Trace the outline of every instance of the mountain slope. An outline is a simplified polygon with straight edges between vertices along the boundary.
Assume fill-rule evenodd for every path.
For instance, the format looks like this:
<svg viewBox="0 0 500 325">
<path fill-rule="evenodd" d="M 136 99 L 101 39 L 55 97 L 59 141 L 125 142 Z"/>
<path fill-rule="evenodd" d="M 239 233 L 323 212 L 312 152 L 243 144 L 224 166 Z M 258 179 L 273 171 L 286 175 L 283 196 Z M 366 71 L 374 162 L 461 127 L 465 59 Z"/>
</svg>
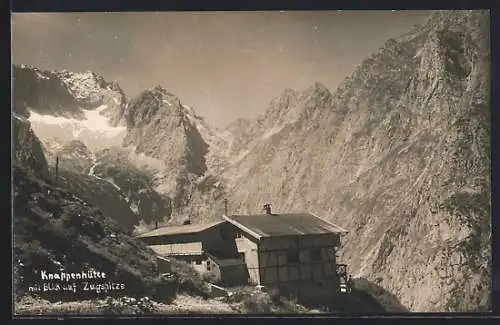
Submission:
<svg viewBox="0 0 500 325">
<path fill-rule="evenodd" d="M 154 190 L 153 177 L 147 170 L 137 168 L 129 161 L 129 152 L 116 148 L 108 148 L 93 153 L 80 140 L 74 140 L 64 143 L 54 139 L 47 139 L 44 143 L 44 151 L 48 157 L 50 168 L 53 174 L 57 156 L 59 160 L 59 167 L 58 182 L 76 195 L 86 199 L 102 209 L 106 214 L 119 222 L 127 231 L 144 223 L 154 226 L 154 222 L 161 222 L 171 214 L 171 203 L 169 198 L 161 195 Z"/>
<path fill-rule="evenodd" d="M 279 131 L 280 127 L 294 121 L 297 118 L 301 108 L 299 101 L 300 93 L 291 89 L 285 89 L 281 95 L 272 100 L 268 108 L 264 113 L 259 115 L 255 120 L 251 121 L 247 119 L 241 118 L 231 123 L 226 127 L 225 131 L 231 135 L 232 141 L 229 143 L 231 152 L 236 159 L 244 155 L 245 151 L 252 147 L 252 144 L 258 143 L 264 134 L 264 138 L 274 132 Z M 316 84 L 320 87 L 324 86 Z"/>
<path fill-rule="evenodd" d="M 182 105 L 187 118 L 196 128 L 205 142 L 208 146 L 208 150 L 205 158 L 208 171 L 218 176 L 226 166 L 231 153 L 228 148 L 229 142 L 233 139 L 228 134 L 209 124 L 201 117 L 200 118 L 190 106 Z"/>
<path fill-rule="evenodd" d="M 98 179 L 105 180 L 110 183 L 119 190 L 133 212 L 137 215 L 139 220 L 149 224 L 166 219 L 172 214 L 172 203 L 169 197 L 160 194 L 155 190 L 154 177 L 146 168 L 137 168 L 130 160 L 129 152 L 115 148 L 109 148 L 96 152 L 92 166 L 88 169 L 88 174 Z"/>
<path fill-rule="evenodd" d="M 303 101 L 280 108 L 298 105 L 299 116 L 276 130 L 267 128 L 268 135 L 241 149 L 248 152 L 225 172 L 232 213 L 246 213 L 259 211 L 263 203 L 272 203 L 275 211 L 311 210 L 350 230 L 341 258 L 348 263 L 356 276 L 379 282 L 380 286 L 397 296 L 403 305 L 413 311 L 454 311 L 483 310 L 491 308 L 490 293 L 491 255 L 489 152 L 489 49 L 487 12 L 438 12 L 432 15 L 424 26 L 398 38 L 390 40 L 378 51 L 362 62 L 331 96 L 318 84 L 302 94 Z M 271 111 L 280 106 L 273 103 Z M 259 122 L 248 128 L 258 128 Z"/>
<path fill-rule="evenodd" d="M 68 170 L 79 173 L 87 173 L 93 162 L 93 154 L 83 142 L 79 140 L 72 140 L 68 142 L 62 143 L 60 141 L 53 139 L 43 141 L 44 151 L 51 166 L 55 166 L 57 157 L 59 160 L 59 168 Z"/>
<path fill-rule="evenodd" d="M 126 283 L 125 290 L 109 294 L 138 295 L 147 294 L 149 281 L 155 275 L 156 269 L 155 254 L 140 242 L 124 233 L 119 225 L 97 208 L 61 187 L 55 187 L 51 176 L 47 176 L 48 168 L 37 167 L 46 165 L 39 141 L 30 130 L 29 123 L 25 121 L 21 122 L 16 119 L 13 126 L 16 157 L 23 158 L 29 156 L 29 159 L 15 159 L 13 169 L 13 219 L 14 269 L 13 277 L 16 300 L 28 291 L 28 286 L 32 286 L 40 282 L 40 273 L 43 269 L 48 272 L 78 272 L 94 270 L 108 274 L 109 280 Z M 63 291 L 56 294 L 49 292 L 42 293 L 44 297 L 53 301 L 64 299 L 75 299 L 75 295 Z M 80 297 L 91 297 L 84 290 Z"/>
<path fill-rule="evenodd" d="M 58 173 L 58 184 L 67 191 L 97 207 L 101 210 L 109 217 L 116 221 L 124 232 L 131 233 L 136 225 L 140 223 L 141 217 L 133 211 L 123 192 L 112 183 L 89 175 L 82 174 L 68 170 L 60 169 Z M 54 173 L 53 169 L 50 170 Z"/>
</svg>

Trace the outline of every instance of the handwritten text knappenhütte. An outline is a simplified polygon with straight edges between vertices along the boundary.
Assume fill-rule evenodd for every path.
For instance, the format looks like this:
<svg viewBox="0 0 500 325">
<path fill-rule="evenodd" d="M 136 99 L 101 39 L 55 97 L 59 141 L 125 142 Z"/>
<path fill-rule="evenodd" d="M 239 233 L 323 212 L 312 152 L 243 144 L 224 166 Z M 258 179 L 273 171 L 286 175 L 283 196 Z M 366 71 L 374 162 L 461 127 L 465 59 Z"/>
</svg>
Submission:
<svg viewBox="0 0 500 325">
<path fill-rule="evenodd" d="M 97 279 L 106 279 L 106 274 L 103 272 L 93 271 L 95 270 L 89 271 L 84 271 L 76 273 L 69 273 L 65 272 L 55 273 L 49 273 L 43 269 L 40 274 L 42 280 L 57 280 L 64 281 L 68 282 L 74 280 Z"/>
</svg>

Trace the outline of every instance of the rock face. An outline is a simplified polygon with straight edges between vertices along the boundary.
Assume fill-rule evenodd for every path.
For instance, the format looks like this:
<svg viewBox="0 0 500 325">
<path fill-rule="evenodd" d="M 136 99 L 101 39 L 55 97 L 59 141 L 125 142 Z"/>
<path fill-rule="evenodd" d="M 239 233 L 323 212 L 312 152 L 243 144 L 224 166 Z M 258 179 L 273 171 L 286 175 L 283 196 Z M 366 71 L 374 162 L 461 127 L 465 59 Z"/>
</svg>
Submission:
<svg viewBox="0 0 500 325">
<path fill-rule="evenodd" d="M 57 156 L 59 159 L 59 168 L 68 170 L 79 173 L 87 173 L 94 160 L 94 155 L 82 141 L 78 140 L 72 140 L 62 144 L 61 143 L 59 149 L 56 142 L 51 142 L 51 145 L 44 143 L 50 166 L 55 166 Z"/>
<path fill-rule="evenodd" d="M 189 202 L 189 196 L 195 189 L 196 180 L 207 172 L 206 156 L 208 151 L 208 145 L 204 140 L 196 127 L 189 118 L 187 109 L 180 103 L 179 99 L 161 87 L 157 87 L 145 91 L 131 101 L 127 108 L 123 117 L 127 124 L 127 134 L 123 142 L 124 147 L 133 148 L 133 154 L 140 156 L 148 157 L 147 165 L 157 171 L 156 184 L 159 184 L 158 191 L 173 198 L 173 208 L 181 208 Z"/>
<path fill-rule="evenodd" d="M 231 153 L 229 144 L 233 138 L 225 132 L 209 124 L 201 117 L 197 115 L 193 109 L 185 105 L 181 105 L 184 107 L 186 116 L 194 127 L 198 130 L 204 142 L 209 146 L 205 158 L 205 162 L 209 173 L 219 176 L 226 167 L 227 167 Z"/>
<path fill-rule="evenodd" d="M 169 197 L 162 195 L 155 191 L 155 187 L 153 174 L 146 169 L 139 169 L 130 161 L 128 152 L 117 148 L 110 148 L 96 152 L 92 166 L 88 169 L 88 174 L 96 178 L 107 181 L 120 191 L 122 197 L 124 197 L 130 208 L 137 216 L 139 221 L 154 225 L 155 222 L 161 222 L 172 214 L 172 204 Z"/>
<path fill-rule="evenodd" d="M 170 215 L 169 223 L 178 223 L 183 221 L 187 218 L 194 222 L 206 219 L 206 214 L 213 214 L 213 207 L 223 195 L 224 191 L 220 176 L 229 161 L 228 136 L 207 124 L 192 108 L 182 104 L 178 98 L 160 86 L 145 91 L 131 101 L 125 110 L 123 118 L 127 124 L 127 133 L 122 145 L 132 151 L 128 159 L 137 167 L 149 170 L 149 174 L 154 175 L 152 182 L 159 193 L 164 196 L 171 198 Z"/>
<path fill-rule="evenodd" d="M 111 117 L 111 124 L 116 125 L 120 122 L 118 117 L 125 107 L 126 99 L 123 92 L 116 82 L 107 82 L 100 76 L 92 72 L 78 73 L 66 71 L 44 71 L 32 66 L 23 65 L 19 66 L 13 65 L 13 86 L 14 92 L 13 97 L 14 111 L 28 118 L 30 109 L 40 114 L 70 117 L 80 119 L 84 118 L 83 110 L 92 110 L 105 104 L 110 111 L 116 112 Z"/>
<path fill-rule="evenodd" d="M 185 108 L 181 104 L 178 98 L 171 94 L 161 87 L 158 87 L 145 91 L 131 101 L 124 115 L 128 131 L 124 141 L 124 146 L 135 146 L 135 153 L 142 154 L 161 160 L 165 168 L 185 165 L 185 172 L 198 176 L 203 174 L 207 169 L 205 158 L 208 147 L 195 127 L 188 118 Z"/>
<path fill-rule="evenodd" d="M 126 106 L 126 98 L 124 92 L 116 82 L 106 82 L 103 77 L 90 71 L 83 73 L 79 73 L 64 71 L 62 71 L 57 73 L 57 74 L 67 87 L 74 98 L 83 103 L 88 107 L 92 108 L 106 106 L 106 110 L 103 110 L 103 114 L 110 118 L 110 125 L 115 126 L 121 123 L 120 117 Z"/>
<path fill-rule="evenodd" d="M 300 113 L 299 96 L 299 92 L 287 88 L 283 93 L 271 102 L 268 109 L 264 113 L 260 115 L 253 121 L 247 119 L 241 118 L 228 125 L 226 130 L 231 136 L 232 140 L 230 144 L 231 151 L 238 159 L 238 154 L 242 154 L 256 143 L 260 142 L 262 137 L 266 138 L 279 131 L 279 129 L 289 123 L 291 123 L 297 118 Z"/>
<path fill-rule="evenodd" d="M 12 119 L 13 139 L 13 152 L 14 156 L 13 163 L 25 171 L 41 178 L 49 179 L 48 164 L 43 151 L 43 146 L 32 130 L 29 121 L 15 114 Z"/>
<path fill-rule="evenodd" d="M 350 230 L 340 259 L 349 264 L 354 276 L 370 279 L 397 296 L 403 305 L 413 311 L 453 311 L 486 310 L 491 307 L 490 294 L 491 269 L 489 107 L 489 23 L 487 12 L 437 12 L 430 17 L 424 26 L 389 42 L 360 64 L 353 74 L 344 81 L 333 95 L 318 83 L 301 95 L 283 96 L 269 108 L 266 118 L 255 121 L 247 129 L 240 159 L 225 172 L 232 213 L 258 212 L 264 203 L 272 203 L 275 211 L 311 210 Z M 264 120 L 267 124 L 265 134 L 260 128 Z M 253 140 L 260 133 L 265 135 Z"/>
<path fill-rule="evenodd" d="M 82 73 L 63 71 L 44 71 L 32 66 L 15 66 L 13 68 L 13 97 L 14 111 L 19 115 L 28 118 L 35 133 L 43 140 L 53 138 L 63 142 L 74 140 L 80 140 L 93 149 L 120 144 L 125 133 L 125 127 L 120 119 L 126 106 L 126 99 L 123 92 L 116 82 L 106 82 L 103 77 L 89 71 Z"/>
<path fill-rule="evenodd" d="M 61 79 L 54 72 L 42 71 L 35 67 L 27 66 L 23 65 L 19 66 L 14 65 L 12 73 L 13 85 L 13 110 L 17 113 L 25 117 L 29 117 L 29 109 L 35 109 L 42 113 L 51 113 L 55 115 L 62 115 L 78 117 L 82 117 L 80 110 L 80 104 L 71 94 L 69 90 Z"/>
</svg>

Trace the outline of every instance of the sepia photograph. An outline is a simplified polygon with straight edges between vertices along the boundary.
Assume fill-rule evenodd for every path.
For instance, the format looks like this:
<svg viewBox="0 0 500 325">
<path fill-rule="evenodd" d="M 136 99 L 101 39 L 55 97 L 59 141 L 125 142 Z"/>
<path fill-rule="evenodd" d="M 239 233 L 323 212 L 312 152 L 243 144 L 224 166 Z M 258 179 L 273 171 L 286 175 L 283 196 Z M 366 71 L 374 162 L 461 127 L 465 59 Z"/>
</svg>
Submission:
<svg viewBox="0 0 500 325">
<path fill-rule="evenodd" d="M 12 240 L 12 307 L 14 316 L 254 315 L 304 315 L 377 314 L 434 312 L 488 312 L 492 310 L 490 105 L 491 55 L 489 10 L 385 11 L 195 11 L 11 13 Z"/>
</svg>

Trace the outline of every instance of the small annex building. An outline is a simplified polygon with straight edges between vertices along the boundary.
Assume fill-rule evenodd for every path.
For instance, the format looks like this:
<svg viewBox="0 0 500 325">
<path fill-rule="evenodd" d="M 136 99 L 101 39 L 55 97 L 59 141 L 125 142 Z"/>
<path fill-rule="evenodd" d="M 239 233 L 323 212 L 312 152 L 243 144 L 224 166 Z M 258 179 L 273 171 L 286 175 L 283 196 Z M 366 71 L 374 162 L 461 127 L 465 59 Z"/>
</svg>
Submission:
<svg viewBox="0 0 500 325">
<path fill-rule="evenodd" d="M 163 227 L 137 236 L 161 257 L 173 257 L 189 264 L 200 274 L 210 276 L 216 283 L 244 283 L 247 276 L 244 261 L 238 253 L 234 241 L 228 241 L 225 237 L 221 235 L 223 228 L 227 227 L 225 220 L 219 220 L 212 223 L 166 227 Z"/>
<path fill-rule="evenodd" d="M 341 276 L 337 270 L 336 252 L 341 243 L 341 237 L 348 232 L 342 228 L 311 213 L 291 213 L 277 214 L 271 213 L 270 205 L 265 205 L 266 213 L 251 215 L 224 215 L 221 220 L 203 224 L 160 228 L 138 236 L 159 255 L 183 260 L 192 265 L 200 274 L 209 274 L 215 283 L 228 286 L 250 284 L 277 288 L 283 294 L 310 300 L 321 300 L 340 291 Z"/>
</svg>

